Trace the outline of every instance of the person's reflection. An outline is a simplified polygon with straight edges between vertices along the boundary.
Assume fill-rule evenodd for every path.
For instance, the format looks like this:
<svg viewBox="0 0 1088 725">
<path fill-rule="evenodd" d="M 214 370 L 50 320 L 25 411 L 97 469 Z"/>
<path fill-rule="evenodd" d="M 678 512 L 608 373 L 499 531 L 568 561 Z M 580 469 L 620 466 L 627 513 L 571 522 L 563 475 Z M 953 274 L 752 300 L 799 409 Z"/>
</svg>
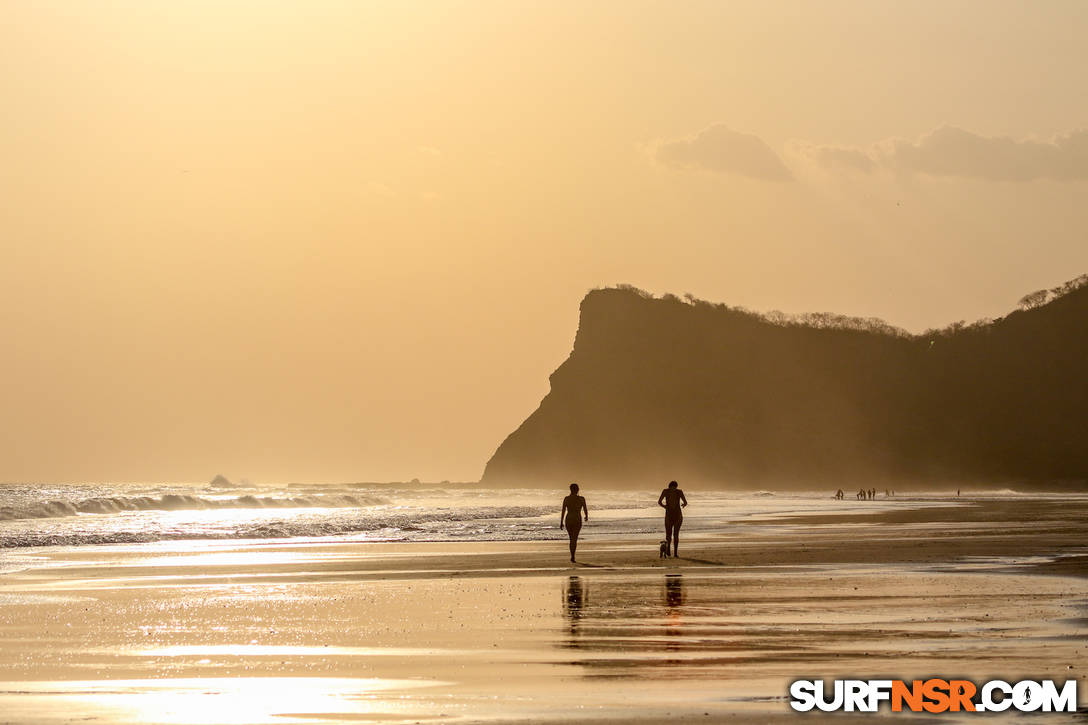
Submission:
<svg viewBox="0 0 1088 725">
<path fill-rule="evenodd" d="M 564 587 L 564 603 L 565 613 L 569 621 L 571 635 L 577 635 L 579 624 L 584 612 L 584 608 L 587 602 L 587 594 L 581 578 L 577 576 L 570 576 Z M 572 639 L 571 645 L 575 644 Z"/>
<path fill-rule="evenodd" d="M 678 638 L 682 636 L 682 619 L 681 608 L 683 607 L 685 598 L 683 576 L 678 574 L 671 574 L 665 576 L 664 593 L 664 603 L 666 608 L 664 620 L 664 634 L 671 638 Z M 682 649 L 682 639 L 670 639 L 665 645 L 665 651 L 677 651 Z"/>
<path fill-rule="evenodd" d="M 670 610 L 682 607 L 684 603 L 684 586 L 682 574 L 670 574 L 665 576 L 665 604 Z"/>
</svg>

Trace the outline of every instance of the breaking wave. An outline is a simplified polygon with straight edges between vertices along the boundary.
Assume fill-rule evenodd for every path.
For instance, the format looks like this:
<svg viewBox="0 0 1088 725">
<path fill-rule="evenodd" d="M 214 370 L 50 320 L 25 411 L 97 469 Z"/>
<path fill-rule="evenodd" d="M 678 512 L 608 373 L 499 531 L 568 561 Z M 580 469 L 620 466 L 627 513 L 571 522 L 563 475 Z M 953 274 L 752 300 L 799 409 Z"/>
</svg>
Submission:
<svg viewBox="0 0 1088 725">
<path fill-rule="evenodd" d="M 0 506 L 0 520 L 38 519 L 67 517 L 82 514 L 114 514 L 129 511 L 160 511 L 230 509 L 330 508 L 366 507 L 386 503 L 386 499 L 358 494 L 324 495 L 310 495 L 279 497 L 248 495 L 229 498 L 213 498 L 182 494 L 167 494 L 160 496 L 131 496 L 95 497 L 72 501 L 58 500 L 29 503 L 22 506 Z"/>
<path fill-rule="evenodd" d="M 495 507 L 468 507 L 456 510 L 411 511 L 373 510 L 360 514 L 346 513 L 336 518 L 289 518 L 242 525 L 232 528 L 213 530 L 176 530 L 146 527 L 138 530 L 25 530 L 0 536 L 0 549 L 46 546 L 73 546 L 97 544 L 147 543 L 161 541 L 190 540 L 269 539 L 346 536 L 376 532 L 381 540 L 454 540 L 484 536 L 489 538 L 508 539 L 510 533 L 499 520 L 532 519 L 552 509 L 532 506 L 499 506 Z"/>
</svg>

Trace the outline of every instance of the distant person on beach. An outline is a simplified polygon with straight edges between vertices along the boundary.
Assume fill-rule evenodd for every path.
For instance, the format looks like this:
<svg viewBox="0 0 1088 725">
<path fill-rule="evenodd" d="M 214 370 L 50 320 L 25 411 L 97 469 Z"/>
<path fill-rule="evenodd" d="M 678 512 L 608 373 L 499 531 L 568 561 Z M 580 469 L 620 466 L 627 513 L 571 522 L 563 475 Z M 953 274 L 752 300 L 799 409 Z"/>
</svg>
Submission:
<svg viewBox="0 0 1088 725">
<path fill-rule="evenodd" d="M 566 529 L 569 539 L 570 561 L 575 563 L 575 556 L 578 538 L 583 521 L 582 516 L 584 512 L 584 520 L 588 522 L 588 510 L 585 499 L 578 494 L 579 490 L 579 485 L 573 482 L 570 486 L 570 495 L 564 498 L 561 509 L 560 528 Z"/>
<path fill-rule="evenodd" d="M 666 489 L 661 492 L 658 501 L 658 505 L 665 509 L 665 524 L 666 542 L 672 542 L 672 557 L 678 556 L 678 549 L 679 533 L 683 519 L 682 510 L 688 503 L 682 490 L 678 488 L 678 483 L 672 480 Z"/>
</svg>

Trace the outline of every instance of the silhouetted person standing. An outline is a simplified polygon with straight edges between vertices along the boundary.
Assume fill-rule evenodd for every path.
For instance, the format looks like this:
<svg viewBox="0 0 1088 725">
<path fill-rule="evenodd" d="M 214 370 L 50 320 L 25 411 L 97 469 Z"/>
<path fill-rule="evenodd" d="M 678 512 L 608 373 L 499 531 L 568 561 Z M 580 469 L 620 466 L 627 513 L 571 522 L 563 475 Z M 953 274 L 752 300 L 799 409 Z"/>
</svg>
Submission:
<svg viewBox="0 0 1088 725">
<path fill-rule="evenodd" d="M 686 507 L 688 503 L 684 494 L 679 488 L 677 481 L 671 481 L 666 489 L 661 492 L 658 501 L 658 505 L 665 509 L 665 524 L 666 542 L 672 542 L 672 557 L 678 556 L 678 547 L 679 533 L 683 519 L 682 508 Z"/>
<path fill-rule="evenodd" d="M 583 511 L 585 521 L 588 521 L 588 510 L 584 497 L 578 495 L 579 485 L 573 482 L 570 486 L 570 495 L 564 498 L 561 511 L 560 528 L 565 528 L 569 537 L 570 561 L 575 563 L 575 556 L 578 538 L 583 521 L 582 516 Z"/>
</svg>

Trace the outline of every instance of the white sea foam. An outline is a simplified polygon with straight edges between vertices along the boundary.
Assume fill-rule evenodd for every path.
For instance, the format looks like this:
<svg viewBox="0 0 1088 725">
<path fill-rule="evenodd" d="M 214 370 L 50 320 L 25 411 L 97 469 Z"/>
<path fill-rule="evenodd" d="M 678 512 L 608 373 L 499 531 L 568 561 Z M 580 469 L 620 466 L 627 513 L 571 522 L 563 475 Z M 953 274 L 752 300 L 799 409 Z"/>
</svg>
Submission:
<svg viewBox="0 0 1088 725">
<path fill-rule="evenodd" d="M 171 493 L 158 496 L 117 496 L 62 500 L 33 501 L 18 505 L 0 506 L 0 521 L 9 520 L 65 517 L 81 514 L 114 514 L 127 511 L 145 511 L 156 510 L 167 511 L 221 509 L 309 508 L 359 507 L 385 503 L 381 497 L 356 494 L 323 494 L 303 496 L 267 496 L 245 495 L 237 497 L 204 497 L 197 495 Z"/>
</svg>

